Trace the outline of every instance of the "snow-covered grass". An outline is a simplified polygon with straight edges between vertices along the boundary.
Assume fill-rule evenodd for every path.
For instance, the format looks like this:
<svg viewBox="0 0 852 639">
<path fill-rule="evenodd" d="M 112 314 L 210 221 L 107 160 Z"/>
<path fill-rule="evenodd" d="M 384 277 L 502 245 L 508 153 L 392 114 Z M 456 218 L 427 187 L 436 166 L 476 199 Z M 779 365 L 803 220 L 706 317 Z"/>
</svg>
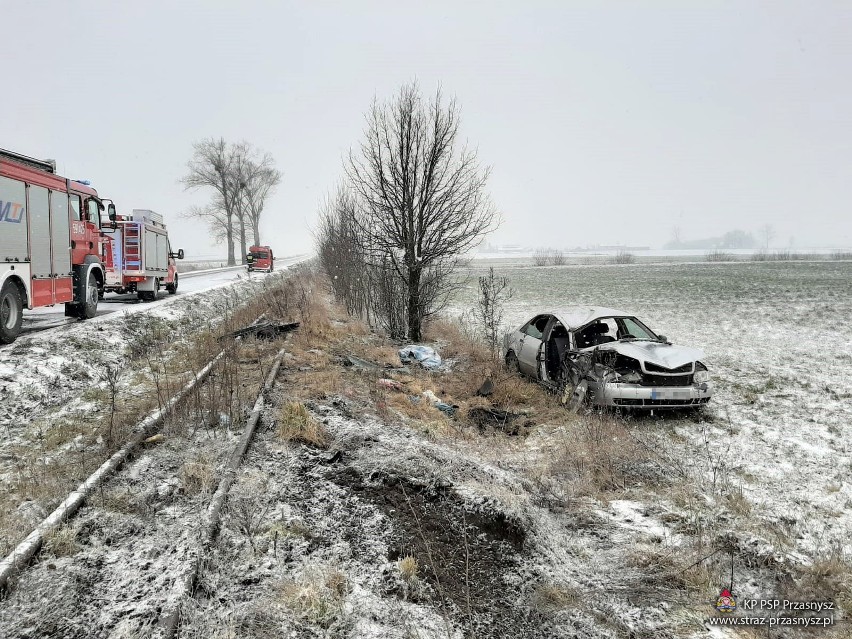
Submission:
<svg viewBox="0 0 852 639">
<path fill-rule="evenodd" d="M 735 548 L 735 584 L 742 594 L 764 597 L 778 588 L 773 577 L 752 568 L 773 566 L 778 575 L 790 570 L 795 581 L 827 559 L 845 566 L 845 576 L 835 587 L 823 582 L 822 596 L 849 597 L 852 548 L 852 484 L 848 483 L 852 453 L 852 264 L 841 262 L 758 262 L 733 264 L 690 264 L 501 269 L 498 274 L 509 278 L 516 293 L 505 313 L 507 328 L 516 327 L 539 312 L 570 305 L 607 306 L 634 313 L 674 343 L 703 348 L 717 391 L 706 414 L 682 418 L 672 415 L 635 418 L 631 427 L 660 438 L 657 450 L 690 471 L 674 490 L 644 491 L 644 508 L 660 512 L 668 519 L 668 538 L 680 530 L 690 531 L 696 559 L 727 544 Z M 475 280 L 458 295 L 451 313 L 458 314 L 475 304 Z M 616 506 L 612 522 L 627 529 L 652 525 L 635 515 L 625 525 L 624 504 Z M 485 274 L 474 262 L 470 276 Z M 712 537 L 695 545 L 699 533 Z"/>
<path fill-rule="evenodd" d="M 849 611 L 848 486 L 837 458 L 849 439 L 841 400 L 820 403 L 808 393 L 822 393 L 823 374 L 796 361 L 790 297 L 809 291 L 828 312 L 849 312 L 848 275 L 839 265 L 791 263 L 669 265 L 650 272 L 631 266 L 522 269 L 508 274 L 517 292 L 508 313 L 518 324 L 538 309 L 574 303 L 605 304 L 633 310 L 675 341 L 703 347 L 720 389 L 714 408 L 703 414 L 625 420 L 608 414 L 571 415 L 539 387 L 506 375 L 459 330 L 438 322 L 429 328 L 441 351 L 456 363 L 448 373 L 397 369 L 395 346 L 322 304 L 315 279 L 287 294 L 304 325 L 289 339 L 282 374 L 226 508 L 220 536 L 203 565 L 196 596 L 184 608 L 182 636 L 417 637 L 678 638 L 747 636 L 709 629 L 704 623 L 734 561 L 735 593 L 740 597 L 832 598 Z M 186 530 L 194 529 L 232 436 L 237 412 L 178 431 L 134 462 L 129 472 L 106 486 L 98 506 L 110 509 L 110 517 L 82 519 L 57 535 L 45 562 L 26 575 L 14 602 L 17 618 L 57 630 L 97 609 L 102 585 L 115 591 L 96 612 L 102 626 L 121 618 L 125 633 L 146 636 L 186 557 Z M 476 423 L 467 411 L 491 405 L 517 414 L 515 431 Z M 25 596 L 46 592 L 53 578 L 67 598 L 51 612 Z M 778 417 L 784 411 L 827 438 L 834 448 L 794 431 Z M 764 453 L 768 443 L 797 440 L 794 464 Z M 452 419 L 424 400 L 426 390 L 459 408 Z M 767 339 L 779 331 L 791 343 L 769 347 L 753 334 L 759 317 Z M 799 371 L 812 375 L 793 398 L 778 397 Z M 496 382 L 491 398 L 473 397 L 486 373 Z M 787 477 L 821 493 L 810 500 L 782 482 Z M 376 362 L 377 368 L 343 366 L 348 354 Z M 830 328 L 842 336 L 838 352 L 848 352 L 849 329 L 839 322 Z M 223 374 L 212 391 L 237 388 L 239 378 Z M 308 424 L 324 433 L 321 441 L 300 435 Z M 737 340 L 722 336 L 724 320 L 738 330 Z M 840 397 L 850 389 L 833 380 L 831 389 Z M 762 301 L 758 311 L 743 301 L 745 295 Z M 390 376 L 402 390 L 376 382 Z M 825 414 L 835 415 L 834 429 L 822 423 Z M 255 356 L 244 352 L 238 360 L 250 366 Z M 840 627 L 821 636 L 843 638 Z M 817 356 L 825 358 L 829 347 L 815 346 Z M 29 506 L 18 515 L 38 517 Z"/>
<path fill-rule="evenodd" d="M 280 286 L 285 275 L 277 274 L 260 278 L 238 280 L 235 284 L 170 299 L 169 303 L 143 308 L 133 313 L 115 313 L 87 322 L 23 336 L 11 346 L 0 350 L 0 376 L 4 395 L 0 433 L 0 552 L 4 553 L 18 542 L 32 526 L 32 517 L 24 516 L 22 509 L 45 513 L 124 441 L 125 434 L 146 414 L 163 403 L 221 349 L 214 336 L 226 326 L 247 324 L 265 309 L 264 304 L 250 308 L 249 303 L 274 286 Z M 242 385 L 235 379 L 235 388 L 222 397 L 238 398 Z"/>
</svg>

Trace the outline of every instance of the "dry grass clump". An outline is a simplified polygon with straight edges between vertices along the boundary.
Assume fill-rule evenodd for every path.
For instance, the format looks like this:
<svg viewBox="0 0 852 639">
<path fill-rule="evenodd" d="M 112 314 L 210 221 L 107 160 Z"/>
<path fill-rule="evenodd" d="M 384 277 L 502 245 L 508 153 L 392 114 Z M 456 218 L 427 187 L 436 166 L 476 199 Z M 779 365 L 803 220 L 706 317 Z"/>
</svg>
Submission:
<svg viewBox="0 0 852 639">
<path fill-rule="evenodd" d="M 658 464 L 649 450 L 637 443 L 627 425 L 617 417 L 606 414 L 598 414 L 579 419 L 558 438 L 550 462 L 549 472 L 564 477 L 572 477 L 595 496 L 603 496 L 610 491 L 621 491 L 639 482 L 653 481 L 655 477 L 645 474 L 648 463 Z"/>
<path fill-rule="evenodd" d="M 44 543 L 44 550 L 51 555 L 55 557 L 72 556 L 78 552 L 80 547 L 76 540 L 77 532 L 72 526 L 65 524 L 51 531 L 46 535 Z"/>
<path fill-rule="evenodd" d="M 727 562 L 720 559 L 720 555 L 715 555 L 703 561 L 699 559 L 709 554 L 706 548 L 690 547 L 673 547 L 667 548 L 651 546 L 646 544 L 636 544 L 627 555 L 628 563 L 643 572 L 642 583 L 673 590 L 684 591 L 708 598 L 718 594 L 719 584 L 725 583 L 725 579 Z"/>
<path fill-rule="evenodd" d="M 741 487 L 730 490 L 725 496 L 726 501 L 729 508 L 732 512 L 741 516 L 746 516 L 750 514 L 752 509 L 751 503 L 743 492 Z"/>
<path fill-rule="evenodd" d="M 304 443 L 319 448 L 327 448 L 331 440 L 329 433 L 310 413 L 303 403 L 289 400 L 280 411 L 277 433 L 279 437 L 287 441 Z"/>
<path fill-rule="evenodd" d="M 533 601 L 536 608 L 541 611 L 546 612 L 554 612 L 574 607 L 584 598 L 575 589 L 565 585 L 550 583 L 542 583 L 537 586 L 533 593 Z"/>
<path fill-rule="evenodd" d="M 434 319 L 429 321 L 425 328 L 424 335 L 424 341 L 437 343 L 441 345 L 440 350 L 441 357 L 445 359 L 463 359 L 465 364 L 495 366 L 497 363 L 485 344 L 466 331 L 460 321 L 450 321 L 443 319 Z"/>
<path fill-rule="evenodd" d="M 349 591 L 349 584 L 346 575 L 336 568 L 325 568 L 312 570 L 303 575 L 301 579 L 284 585 L 280 595 L 284 605 L 304 620 L 315 625 L 328 629 L 341 619 L 344 614 L 343 604 Z"/>
<path fill-rule="evenodd" d="M 330 396 L 340 393 L 343 384 L 341 371 L 335 364 L 323 369 L 314 369 L 306 371 L 298 371 L 290 376 L 294 383 L 292 395 L 301 399 L 324 399 Z"/>
<path fill-rule="evenodd" d="M 377 364 L 381 367 L 397 367 L 401 365 L 397 346 L 385 344 L 376 344 L 372 342 L 361 341 L 360 344 L 353 344 L 352 354 Z"/>
<path fill-rule="evenodd" d="M 832 546 L 824 553 L 815 557 L 811 564 L 799 567 L 799 573 L 796 585 L 788 597 L 803 600 L 832 600 L 836 602 L 837 606 L 847 617 L 852 614 L 852 557 L 838 544 Z"/>
<path fill-rule="evenodd" d="M 273 523 L 267 527 L 265 534 L 269 537 L 275 540 L 279 538 L 293 538 L 310 539 L 314 536 L 310 528 L 302 521 L 297 520 L 289 522 L 284 522 L 280 521 Z"/>
<path fill-rule="evenodd" d="M 179 477 L 184 494 L 192 495 L 211 492 L 215 483 L 215 469 L 211 460 L 204 456 L 200 456 L 195 460 L 184 464 L 179 471 Z"/>
<path fill-rule="evenodd" d="M 417 578 L 417 575 L 419 567 L 415 558 L 409 555 L 402 558 L 397 561 L 397 566 L 400 576 L 406 583 L 410 583 Z"/>
<path fill-rule="evenodd" d="M 377 403 L 384 402 L 385 406 L 399 414 L 416 421 L 429 421 L 434 419 L 441 414 L 421 393 L 412 388 L 410 395 L 405 392 L 387 391 L 389 392 L 377 392 L 376 397 Z"/>
</svg>

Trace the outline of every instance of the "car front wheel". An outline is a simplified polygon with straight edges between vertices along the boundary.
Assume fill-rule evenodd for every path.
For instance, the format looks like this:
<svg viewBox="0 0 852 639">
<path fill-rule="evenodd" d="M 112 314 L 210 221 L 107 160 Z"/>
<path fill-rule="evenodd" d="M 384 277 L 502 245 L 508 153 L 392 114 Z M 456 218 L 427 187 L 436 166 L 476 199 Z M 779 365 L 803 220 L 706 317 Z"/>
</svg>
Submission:
<svg viewBox="0 0 852 639">
<path fill-rule="evenodd" d="M 0 295 L 0 344 L 8 344 L 13 342 L 20 332 L 23 318 L 23 301 L 18 287 L 12 282 L 7 280 L 3 285 Z"/>
</svg>

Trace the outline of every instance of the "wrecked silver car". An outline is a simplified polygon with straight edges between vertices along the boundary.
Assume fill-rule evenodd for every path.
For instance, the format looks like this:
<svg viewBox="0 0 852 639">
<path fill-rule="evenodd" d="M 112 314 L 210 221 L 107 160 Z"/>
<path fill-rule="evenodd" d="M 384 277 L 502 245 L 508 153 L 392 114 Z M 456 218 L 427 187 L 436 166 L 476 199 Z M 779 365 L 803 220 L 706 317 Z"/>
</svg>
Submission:
<svg viewBox="0 0 852 639">
<path fill-rule="evenodd" d="M 709 401 L 713 391 L 707 367 L 700 361 L 705 355 L 698 349 L 673 345 L 663 336 L 656 334 L 633 315 L 612 309 L 595 307 L 576 307 L 537 315 L 518 329 L 507 334 L 503 343 L 506 366 L 536 380 L 562 395 L 563 401 L 575 408 L 585 401 L 594 405 L 625 408 L 672 409 L 701 406 Z"/>
</svg>

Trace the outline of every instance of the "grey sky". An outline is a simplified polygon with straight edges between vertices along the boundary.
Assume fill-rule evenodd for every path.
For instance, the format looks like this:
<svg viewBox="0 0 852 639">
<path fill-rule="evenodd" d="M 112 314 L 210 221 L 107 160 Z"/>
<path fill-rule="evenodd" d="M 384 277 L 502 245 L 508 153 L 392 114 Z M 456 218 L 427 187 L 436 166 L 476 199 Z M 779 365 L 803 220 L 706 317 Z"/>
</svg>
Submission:
<svg viewBox="0 0 852 639">
<path fill-rule="evenodd" d="M 197 223 L 177 220 L 177 213 L 209 197 L 205 192 L 185 193 L 179 183 L 194 140 L 209 136 L 247 140 L 273 153 L 285 179 L 269 207 L 263 235 L 281 253 L 302 252 L 312 241 L 308 230 L 321 199 L 341 178 L 341 158 L 362 136 L 364 112 L 374 95 L 387 98 L 403 83 L 416 78 L 427 93 L 438 84 L 457 97 L 463 110 L 462 133 L 494 169 L 489 190 L 505 221 L 489 241 L 562 246 L 595 243 L 663 244 L 677 225 L 686 239 L 714 235 L 736 227 L 754 231 L 767 222 L 776 226 L 778 247 L 796 235 L 796 245 L 852 245 L 852 82 L 852 3 L 731 2 L 703 3 L 495 2 L 97 2 L 0 0 L 2 92 L 0 103 L 0 146 L 35 156 L 56 158 L 64 176 L 87 179 L 122 209 L 151 208 L 168 216 L 174 244 L 195 255 L 224 255 L 224 247 L 213 247 Z"/>
</svg>

